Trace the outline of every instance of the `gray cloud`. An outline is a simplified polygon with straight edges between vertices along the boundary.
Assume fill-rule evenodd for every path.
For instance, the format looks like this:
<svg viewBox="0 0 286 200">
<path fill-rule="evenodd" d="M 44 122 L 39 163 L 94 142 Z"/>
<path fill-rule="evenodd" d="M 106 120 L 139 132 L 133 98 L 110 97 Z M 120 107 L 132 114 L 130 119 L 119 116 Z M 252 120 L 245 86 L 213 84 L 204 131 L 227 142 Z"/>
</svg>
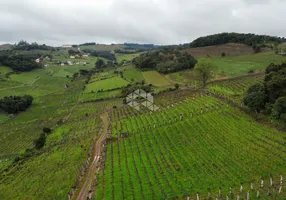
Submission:
<svg viewBox="0 0 286 200">
<path fill-rule="evenodd" d="M 18 41 L 24 39 L 30 42 L 34 41 L 54 45 L 58 45 L 70 43 L 79 43 L 92 41 L 103 43 L 112 43 L 131 42 L 165 44 L 174 44 L 178 43 L 189 42 L 198 37 L 203 35 L 224 32 L 248 32 L 281 36 L 285 36 L 286 28 L 283 24 L 285 24 L 286 12 L 283 11 L 286 6 L 286 2 L 281 0 L 195 0 L 191 1 L 187 0 L 86 0 L 82 1 L 74 0 L 0 0 L 0 43 L 6 43 L 8 42 L 13 43 Z"/>
</svg>

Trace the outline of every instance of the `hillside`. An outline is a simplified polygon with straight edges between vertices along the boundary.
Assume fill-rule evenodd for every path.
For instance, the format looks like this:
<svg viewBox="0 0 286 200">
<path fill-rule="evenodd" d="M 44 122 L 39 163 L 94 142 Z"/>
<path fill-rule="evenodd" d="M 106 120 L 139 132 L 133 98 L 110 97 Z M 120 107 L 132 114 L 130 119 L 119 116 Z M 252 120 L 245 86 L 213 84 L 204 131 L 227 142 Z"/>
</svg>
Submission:
<svg viewBox="0 0 286 200">
<path fill-rule="evenodd" d="M 231 56 L 245 54 L 249 54 L 253 53 L 253 48 L 247 45 L 243 44 L 231 43 L 226 43 L 228 44 L 223 44 L 219 45 L 202 47 L 193 48 L 189 48 L 182 50 L 182 52 L 186 52 L 194 56 L 195 57 L 221 57 L 222 53 L 225 53 L 227 57 L 228 56 Z M 264 49 L 264 51 L 266 50 L 268 49 Z"/>
<path fill-rule="evenodd" d="M 83 43 L 80 47 L 64 48 L 52 48 L 34 43 L 30 44 L 23 43 L 16 50 L 0 53 L 0 134 L 0 200 L 25 199 L 93 199 L 97 200 L 136 199 L 140 200 L 153 199 L 248 199 L 256 199 L 258 192 L 260 200 L 286 199 L 285 186 L 281 181 L 286 174 L 286 153 L 285 120 L 286 112 L 284 104 L 285 98 L 285 67 L 286 57 L 268 48 L 261 48 L 262 52 L 254 53 L 253 47 L 240 43 L 228 43 L 204 47 L 188 48 L 184 50 L 154 46 L 155 50 L 149 45 L 127 44 L 123 45 L 97 45 L 93 43 Z M 254 111 L 244 104 L 246 93 L 252 85 L 265 83 L 264 91 L 280 98 L 277 103 L 265 101 L 263 112 Z M 211 67 L 210 75 L 204 86 L 195 69 L 199 66 Z M 259 92 L 250 98 L 254 106 L 262 93 L 258 86 Z M 16 112 L 10 112 L 8 108 L 11 103 Z M 271 113 L 272 107 L 279 111 Z"/>
<path fill-rule="evenodd" d="M 229 43 L 239 43 L 246 44 L 246 45 L 254 47 L 255 45 L 259 45 L 262 47 L 264 47 L 268 45 L 277 44 L 281 43 L 286 41 L 286 38 L 282 38 L 274 36 L 260 35 L 255 34 L 231 33 L 221 33 L 217 34 L 200 37 L 196 39 L 190 43 L 190 47 L 200 47 L 218 45 Z"/>
</svg>

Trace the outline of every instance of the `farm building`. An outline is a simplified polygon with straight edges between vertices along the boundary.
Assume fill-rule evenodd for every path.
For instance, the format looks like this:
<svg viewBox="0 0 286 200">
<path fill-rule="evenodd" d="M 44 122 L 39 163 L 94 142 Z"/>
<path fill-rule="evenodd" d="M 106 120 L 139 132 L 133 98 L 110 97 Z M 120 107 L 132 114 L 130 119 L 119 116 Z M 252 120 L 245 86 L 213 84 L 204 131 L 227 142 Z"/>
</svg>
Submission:
<svg viewBox="0 0 286 200">
<path fill-rule="evenodd" d="M 40 61 L 40 58 L 38 58 L 34 61 L 37 63 L 40 63 L 41 59 Z"/>
<path fill-rule="evenodd" d="M 76 57 L 74 56 L 70 56 L 71 59 L 74 59 Z"/>
<path fill-rule="evenodd" d="M 67 61 L 67 64 L 71 66 L 72 65 L 73 65 L 72 61 Z"/>
</svg>

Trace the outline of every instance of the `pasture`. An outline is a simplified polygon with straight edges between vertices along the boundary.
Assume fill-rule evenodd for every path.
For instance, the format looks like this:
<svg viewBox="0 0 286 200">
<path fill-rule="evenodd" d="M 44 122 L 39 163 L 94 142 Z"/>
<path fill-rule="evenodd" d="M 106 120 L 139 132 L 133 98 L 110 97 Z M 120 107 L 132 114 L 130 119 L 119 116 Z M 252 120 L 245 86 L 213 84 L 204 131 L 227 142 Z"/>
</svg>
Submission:
<svg viewBox="0 0 286 200">
<path fill-rule="evenodd" d="M 139 82 L 144 80 L 144 76 L 143 76 L 142 72 L 136 69 L 134 68 L 136 67 L 133 67 L 129 68 L 123 71 L 123 77 L 129 81 L 132 82 Z"/>
<path fill-rule="evenodd" d="M 131 61 L 135 58 L 139 56 L 141 53 L 135 53 L 133 54 L 116 54 L 117 62 L 120 63 L 124 61 Z"/>
<path fill-rule="evenodd" d="M 142 72 L 144 77 L 144 78 L 148 84 L 151 84 L 157 87 L 162 87 L 171 85 L 171 83 L 162 75 L 156 71 L 144 71 L 146 72 Z"/>
<path fill-rule="evenodd" d="M 286 61 L 286 57 L 281 56 L 274 53 L 275 52 L 268 51 L 270 52 L 264 52 L 255 54 L 251 54 L 236 56 L 229 56 L 222 58 L 201 58 L 204 60 L 214 63 L 217 67 L 215 71 L 216 73 L 227 76 L 234 76 L 246 74 L 251 70 L 255 72 L 259 72 L 264 71 L 267 66 L 271 63 L 278 64 L 284 61 Z"/>
<path fill-rule="evenodd" d="M 86 89 L 85 89 L 84 93 L 91 93 L 98 92 L 100 90 L 104 91 L 109 90 L 111 90 L 121 88 L 129 84 L 128 83 L 126 80 L 125 80 L 117 76 L 114 77 L 94 82 L 91 83 L 86 85 Z"/>
</svg>

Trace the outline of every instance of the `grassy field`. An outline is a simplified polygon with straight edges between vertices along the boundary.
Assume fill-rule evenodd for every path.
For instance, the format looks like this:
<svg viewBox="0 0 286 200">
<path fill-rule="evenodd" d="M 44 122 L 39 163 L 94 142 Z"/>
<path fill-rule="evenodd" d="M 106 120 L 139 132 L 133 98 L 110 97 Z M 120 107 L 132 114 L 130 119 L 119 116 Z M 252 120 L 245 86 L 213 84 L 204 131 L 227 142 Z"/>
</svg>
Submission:
<svg viewBox="0 0 286 200">
<path fill-rule="evenodd" d="M 102 99 L 107 99 L 119 97 L 121 96 L 121 89 L 119 89 L 117 90 L 107 91 L 103 92 L 87 93 L 81 93 L 83 94 L 79 97 L 79 101 L 81 102 L 92 101 Z"/>
<path fill-rule="evenodd" d="M 100 174 L 95 199 L 183 199 L 188 195 L 195 197 L 196 192 L 206 195 L 208 191 L 215 192 L 220 186 L 224 195 L 228 192 L 230 186 L 234 188 L 233 192 L 239 194 L 240 182 L 247 186 L 253 180 L 259 181 L 261 177 L 267 178 L 271 173 L 274 177 L 286 172 L 285 161 L 286 157 L 285 146 L 280 141 L 286 140 L 284 134 L 274 130 L 257 122 L 238 110 L 229 106 L 215 98 L 198 95 L 188 96 L 185 102 L 169 107 L 165 106 L 163 110 L 154 114 L 145 113 L 131 117 L 132 113 L 127 114 L 127 118 L 113 121 L 112 134 L 115 139 L 107 146 L 107 158 L 104 171 Z M 123 108 L 114 112 L 120 113 L 130 111 Z M 127 133 L 128 137 L 122 139 L 120 134 Z M 253 191 L 252 198 L 257 194 Z M 262 198 L 268 199 L 266 195 Z"/>
<path fill-rule="evenodd" d="M 87 85 L 85 91 L 83 92 L 87 93 L 96 92 L 100 90 L 107 91 L 105 90 L 110 90 L 124 87 L 125 86 L 129 83 L 128 82 L 121 78 L 117 76 L 114 77 L 94 82 Z"/>
<path fill-rule="evenodd" d="M 144 80 L 144 76 L 143 76 L 142 72 L 139 71 L 133 67 L 132 67 L 128 69 L 123 71 L 123 77 L 129 81 L 134 82 L 139 82 L 143 80 Z"/>
<path fill-rule="evenodd" d="M 130 61 L 139 56 L 141 53 L 135 53 L 133 54 L 116 54 L 117 62 L 119 62 L 119 63 L 123 61 Z"/>
<path fill-rule="evenodd" d="M 205 60 L 213 63 L 217 66 L 216 73 L 221 74 L 227 76 L 231 76 L 247 74 L 251 69 L 255 72 L 264 71 L 267 66 L 271 63 L 282 63 L 280 62 L 286 61 L 286 57 L 281 56 L 273 53 L 274 52 L 262 52 L 264 53 L 251 54 L 236 56 L 231 56 L 223 58 L 202 58 Z"/>
<path fill-rule="evenodd" d="M 158 87 L 162 87 L 167 86 L 172 84 L 162 75 L 156 71 L 145 71 L 147 72 L 142 72 L 145 79 L 148 84 L 153 84 L 153 85 Z"/>
</svg>

